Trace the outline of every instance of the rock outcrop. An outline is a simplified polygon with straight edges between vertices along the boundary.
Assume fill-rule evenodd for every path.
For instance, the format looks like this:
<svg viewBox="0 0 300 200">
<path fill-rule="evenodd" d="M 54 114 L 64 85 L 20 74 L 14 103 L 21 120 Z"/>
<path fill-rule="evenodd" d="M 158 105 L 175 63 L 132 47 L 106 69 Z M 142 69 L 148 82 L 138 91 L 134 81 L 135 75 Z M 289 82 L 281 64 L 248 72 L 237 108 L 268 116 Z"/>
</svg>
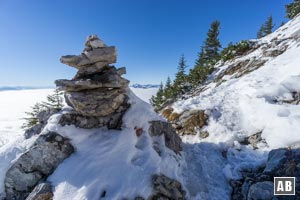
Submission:
<svg viewBox="0 0 300 200">
<path fill-rule="evenodd" d="M 233 200 L 244 199 L 258 200 L 259 199 L 270 199 L 270 200 L 275 198 L 273 194 L 274 188 L 273 181 L 274 177 L 300 177 L 300 149 L 290 149 L 285 148 L 281 149 L 277 149 L 270 151 L 266 165 L 258 168 L 252 171 L 242 171 L 243 179 L 239 180 L 234 180 L 230 182 L 233 188 L 232 197 Z M 296 193 L 295 196 L 289 196 L 288 200 L 289 199 L 297 199 L 300 195 L 300 191 L 296 189 Z M 295 188 L 299 188 L 300 184 L 300 181 L 296 178 Z"/>
<path fill-rule="evenodd" d="M 31 148 L 17 159 L 17 160 L 9 169 L 6 174 L 4 185 L 5 185 L 6 198 L 10 200 L 20 200 L 25 199 L 36 185 L 42 180 L 48 177 L 56 168 L 59 164 L 71 154 L 73 153 L 74 149 L 67 138 L 65 138 L 57 133 L 53 132 L 48 132 L 47 134 L 41 135 L 39 137 Z"/>
<path fill-rule="evenodd" d="M 170 122 L 171 122 L 176 131 L 179 135 L 195 135 L 199 132 L 202 133 L 198 136 L 201 138 L 205 138 L 209 136 L 209 133 L 205 131 L 200 130 L 209 123 L 208 122 L 209 116 L 205 110 L 199 110 L 183 111 L 185 112 L 179 114 L 175 112 L 173 112 L 173 108 L 169 107 L 162 111 L 162 115 Z"/>
<path fill-rule="evenodd" d="M 109 64 L 115 63 L 117 59 L 116 48 L 113 46 L 108 47 L 95 34 L 87 38 L 86 46 L 80 56 L 72 55 L 62 56 L 60 60 L 63 63 L 76 68 L 78 71 L 75 77 L 71 80 L 60 79 L 55 82 L 58 88 L 64 91 L 67 104 L 76 111 L 63 116 L 60 122 L 61 125 L 68 125 L 73 124 L 78 127 L 83 128 L 95 128 L 103 126 L 108 126 L 108 128 L 118 129 L 121 125 L 122 116 L 129 106 L 127 92 L 129 81 L 120 76 L 126 73 L 126 68 L 117 69 Z"/>
<path fill-rule="evenodd" d="M 165 122 L 157 120 L 158 121 L 151 121 L 150 123 L 149 132 L 150 136 L 163 136 L 164 138 L 165 144 L 168 148 L 172 150 L 176 153 L 178 153 L 182 150 L 181 143 L 181 138 L 177 135 L 175 130 L 169 122 Z"/>
<path fill-rule="evenodd" d="M 51 200 L 53 199 L 53 195 L 52 188 L 51 184 L 47 182 L 43 183 L 41 183 L 37 185 L 34 189 L 29 195 L 26 199 L 27 200 Z"/>
</svg>

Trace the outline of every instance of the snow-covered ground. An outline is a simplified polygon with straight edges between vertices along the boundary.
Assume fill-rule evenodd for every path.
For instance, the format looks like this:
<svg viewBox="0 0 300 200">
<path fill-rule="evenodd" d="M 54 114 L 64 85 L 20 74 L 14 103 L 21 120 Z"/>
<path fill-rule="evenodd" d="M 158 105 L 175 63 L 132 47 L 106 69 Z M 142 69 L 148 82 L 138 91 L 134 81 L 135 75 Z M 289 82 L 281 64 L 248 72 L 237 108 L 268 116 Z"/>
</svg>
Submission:
<svg viewBox="0 0 300 200">
<path fill-rule="evenodd" d="M 217 199 L 215 194 L 223 194 L 224 199 L 229 199 L 228 190 L 228 182 L 224 181 L 224 175 L 228 180 L 239 178 L 239 172 L 241 169 L 252 168 L 261 164 L 266 160 L 268 153 L 271 149 L 300 145 L 300 106 L 286 103 L 280 103 L 280 100 L 292 100 L 292 92 L 300 92 L 300 40 L 300 16 L 286 24 L 273 33 L 265 37 L 258 41 L 267 49 L 272 40 L 286 40 L 278 44 L 274 45 L 276 48 L 285 43 L 288 47 L 284 53 L 275 57 L 265 57 L 263 54 L 263 47 L 258 49 L 247 55 L 237 60 L 256 59 L 267 59 L 267 62 L 260 68 L 239 78 L 235 78 L 232 76 L 226 76 L 226 81 L 219 86 L 214 82 L 207 84 L 207 89 L 198 96 L 196 96 L 176 102 L 172 106 L 175 112 L 180 113 L 186 110 L 207 110 L 210 115 L 208 125 L 203 129 L 209 132 L 209 137 L 202 139 L 198 136 L 184 136 L 183 141 L 189 144 L 186 150 L 185 157 L 187 165 L 190 165 L 188 173 L 194 174 L 194 178 L 186 178 L 186 184 L 192 186 L 187 188 L 192 196 L 193 193 L 195 199 Z M 252 135 L 262 131 L 262 137 L 268 143 L 255 150 L 250 146 L 241 146 L 238 141 L 247 136 Z M 226 160 L 221 157 L 218 153 L 213 153 L 214 149 L 219 149 L 219 153 L 223 148 L 226 149 Z M 225 63 L 225 65 L 218 66 L 220 70 L 215 77 L 223 70 L 230 66 L 233 63 Z M 217 190 L 213 185 L 217 186 L 220 182 L 215 183 L 214 180 L 219 180 L 225 184 L 219 185 Z M 194 192 L 194 185 L 201 189 Z M 200 180 L 205 180 L 205 184 Z"/>
<path fill-rule="evenodd" d="M 153 110 L 150 104 L 137 98 L 133 92 L 130 92 L 130 100 L 131 106 L 123 118 L 124 126 L 122 131 L 112 130 L 107 130 L 106 128 L 92 129 L 80 129 L 73 126 L 68 126 L 62 127 L 57 125 L 60 114 L 53 115 L 49 120 L 42 134 L 48 131 L 55 131 L 64 136 L 71 138 L 71 142 L 76 147 L 76 152 L 71 157 L 61 164 L 53 174 L 48 179 L 52 184 L 54 188 L 54 199 L 60 200 L 65 199 L 82 200 L 99 199 L 103 191 L 106 191 L 106 199 L 122 199 L 126 197 L 133 198 L 137 196 L 148 196 L 152 193 L 151 180 L 151 175 L 157 173 L 162 173 L 172 178 L 180 179 L 180 167 L 178 164 L 175 153 L 168 149 L 164 148 L 161 149 L 161 156 L 159 156 L 152 146 L 152 139 L 146 132 L 149 128 L 149 121 L 159 119 L 161 119 Z M 13 107 L 15 113 L 2 118 L 3 124 L 9 118 L 11 125 L 17 121 L 21 126 L 24 111 L 28 111 L 30 106 L 38 101 L 44 100 L 47 94 L 51 93 L 52 90 L 34 90 L 30 91 L 24 91 L 4 92 L 0 98 L 4 102 L 4 96 L 6 99 L 6 112 L 12 112 L 8 109 Z M 18 134 L 4 132 L 0 134 L 6 140 L 0 148 L 0 199 L 4 189 L 3 184 L 6 172 L 11 163 L 33 143 L 37 136 L 35 136 L 28 140 L 24 140 L 21 129 L 14 128 L 18 130 Z M 136 137 L 134 127 L 141 127 L 145 132 L 140 138 Z M 22 101 L 26 99 L 26 104 L 17 107 Z M 21 92 L 23 98 L 17 98 Z M 9 101 L 11 97 L 15 97 L 13 101 Z M 140 185 L 135 187 L 132 185 Z"/>
</svg>

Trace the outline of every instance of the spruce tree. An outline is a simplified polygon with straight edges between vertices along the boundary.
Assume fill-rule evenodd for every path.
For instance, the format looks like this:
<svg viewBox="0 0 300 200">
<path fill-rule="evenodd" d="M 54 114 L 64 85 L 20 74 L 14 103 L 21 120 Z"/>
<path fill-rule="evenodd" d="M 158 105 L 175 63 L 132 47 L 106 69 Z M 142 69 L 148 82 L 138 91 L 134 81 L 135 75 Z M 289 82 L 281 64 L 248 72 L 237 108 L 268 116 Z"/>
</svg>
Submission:
<svg viewBox="0 0 300 200">
<path fill-rule="evenodd" d="M 25 121 L 21 127 L 21 128 L 25 130 L 30 128 L 39 123 L 38 115 L 41 111 L 45 110 L 45 106 L 44 105 L 40 103 L 36 103 L 35 105 L 30 108 L 33 109 L 29 112 L 25 112 L 25 114 L 28 116 L 24 118 Z"/>
<path fill-rule="evenodd" d="M 290 19 L 292 19 L 300 13 L 300 0 L 293 0 L 295 1 L 289 4 L 285 5 L 286 11 L 286 17 Z"/>
<path fill-rule="evenodd" d="M 159 88 L 156 94 L 156 96 L 152 96 L 150 100 L 151 105 L 156 109 L 154 110 L 158 110 L 160 107 L 164 102 L 164 94 L 163 83 L 161 83 Z"/>
<path fill-rule="evenodd" d="M 273 32 L 273 29 L 275 25 L 273 24 L 273 20 L 272 16 L 269 16 L 265 24 L 265 33 L 264 31 L 265 35 L 267 35 Z"/>
<path fill-rule="evenodd" d="M 177 68 L 178 70 L 175 76 L 174 85 L 173 83 L 174 88 L 174 92 L 176 96 L 181 95 L 185 92 L 186 91 L 184 91 L 187 79 L 185 72 L 186 67 L 186 61 L 184 56 L 183 54 L 180 58 L 179 63 Z"/>
<path fill-rule="evenodd" d="M 164 95 L 166 99 L 169 99 L 174 97 L 174 93 L 173 88 L 170 77 L 168 77 L 165 85 L 164 91 Z"/>
<path fill-rule="evenodd" d="M 220 52 L 221 44 L 218 38 L 219 34 L 220 22 L 218 21 L 213 21 L 210 28 L 208 31 L 207 36 L 203 46 L 201 46 L 201 49 L 199 53 L 198 52 L 198 57 L 195 63 L 195 65 L 193 69 L 191 69 L 188 78 L 189 81 L 192 85 L 194 87 L 198 86 L 200 84 L 204 83 L 206 80 L 208 75 L 213 71 L 213 67 L 220 58 Z"/>
<path fill-rule="evenodd" d="M 201 50 L 199 54 L 198 53 L 198 58 L 195 63 L 195 65 L 193 69 L 190 69 L 190 72 L 188 77 L 189 81 L 192 85 L 192 86 L 196 86 L 204 82 L 206 78 L 208 70 L 208 65 L 205 64 L 205 58 L 204 47 L 201 47 Z"/>
<path fill-rule="evenodd" d="M 204 65 L 209 65 L 211 68 L 219 59 L 219 51 L 221 47 L 221 44 L 218 38 L 219 34 L 220 23 L 219 21 L 215 21 L 213 22 L 212 23 L 210 29 L 209 29 L 207 34 L 207 38 L 205 42 L 204 49 L 204 57 L 205 61 Z"/>
<path fill-rule="evenodd" d="M 23 124 L 21 128 L 26 130 L 27 129 L 28 129 L 39 123 L 38 114 L 41 112 L 52 108 L 57 109 L 57 111 L 61 110 L 63 106 L 63 103 L 62 92 L 57 89 L 55 89 L 53 94 L 47 96 L 47 100 L 41 103 L 37 103 L 33 106 L 31 111 L 30 112 L 26 112 L 24 113 L 28 116 L 24 118 L 25 122 Z"/>
<path fill-rule="evenodd" d="M 63 106 L 63 97 L 62 99 L 63 92 L 61 91 L 57 88 L 55 89 L 53 94 L 47 96 L 47 101 L 42 103 L 44 106 L 50 108 L 54 108 L 58 110 L 61 110 Z"/>
<path fill-rule="evenodd" d="M 273 29 L 275 25 L 273 23 L 273 19 L 271 15 L 270 17 L 268 17 L 267 21 L 262 25 L 257 33 L 257 37 L 258 39 L 263 37 L 273 32 Z"/>
<path fill-rule="evenodd" d="M 258 31 L 257 34 L 257 38 L 260 39 L 260 38 L 264 37 L 263 28 L 264 30 L 263 24 Z"/>
</svg>

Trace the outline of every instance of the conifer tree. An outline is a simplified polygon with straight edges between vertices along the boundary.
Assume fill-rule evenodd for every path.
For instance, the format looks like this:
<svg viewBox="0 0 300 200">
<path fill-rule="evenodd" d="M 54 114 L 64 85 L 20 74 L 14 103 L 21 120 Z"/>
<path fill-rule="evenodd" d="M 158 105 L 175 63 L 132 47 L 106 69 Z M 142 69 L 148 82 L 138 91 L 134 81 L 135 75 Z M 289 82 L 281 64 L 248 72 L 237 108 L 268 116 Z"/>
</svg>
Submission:
<svg viewBox="0 0 300 200">
<path fill-rule="evenodd" d="M 31 107 L 32 111 L 30 112 L 26 112 L 24 113 L 28 116 L 24 118 L 25 121 L 21 127 L 23 129 L 28 129 L 39 123 L 39 121 L 38 117 L 37 117 L 40 112 L 45 109 L 45 106 L 44 105 L 40 103 L 36 103 L 35 105 Z"/>
<path fill-rule="evenodd" d="M 211 66 L 215 64 L 219 59 L 219 51 L 221 47 L 221 44 L 218 38 L 219 34 L 220 22 L 218 21 L 213 21 L 210 28 L 208 31 L 207 36 L 204 47 L 204 55 L 205 63 L 203 64 Z"/>
<path fill-rule="evenodd" d="M 214 21 L 211 25 L 210 29 L 208 30 L 207 37 L 204 43 L 204 46 L 201 46 L 201 49 L 198 55 L 198 59 L 196 60 L 194 68 L 190 70 L 190 72 L 188 78 L 189 82 L 195 87 L 202 83 L 206 81 L 208 75 L 213 71 L 213 67 L 216 62 L 220 59 L 220 52 L 221 44 L 218 38 L 219 34 L 220 30 L 219 32 L 220 22 L 218 21 Z"/>
<path fill-rule="evenodd" d="M 265 24 L 265 33 L 264 31 L 265 35 L 267 35 L 273 32 L 273 29 L 275 25 L 273 24 L 273 20 L 272 16 L 269 16 Z"/>
<path fill-rule="evenodd" d="M 22 129 L 28 129 L 39 123 L 38 114 L 43 111 L 52 108 L 57 109 L 57 111 L 61 110 L 63 106 L 63 103 L 62 92 L 57 89 L 55 89 L 53 94 L 47 96 L 47 100 L 41 103 L 37 103 L 33 106 L 31 111 L 30 112 L 26 112 L 24 113 L 28 116 L 24 118 L 25 121 L 22 126 Z"/>
<path fill-rule="evenodd" d="M 188 77 L 189 81 L 192 85 L 192 86 L 196 86 L 205 81 L 207 74 L 209 70 L 208 71 L 208 67 L 205 63 L 205 60 L 204 47 L 201 47 L 201 51 L 200 52 L 197 60 L 196 60 L 194 68 L 190 69 L 190 72 Z"/>
<path fill-rule="evenodd" d="M 292 19 L 297 15 L 300 13 L 300 0 L 293 0 L 295 1 L 289 4 L 285 5 L 286 11 L 286 17 L 290 19 Z"/>
<path fill-rule="evenodd" d="M 170 77 L 168 77 L 165 85 L 164 91 L 164 95 L 166 99 L 172 98 L 174 97 L 174 93 L 173 88 Z"/>
<path fill-rule="evenodd" d="M 257 38 L 261 38 L 273 32 L 273 29 L 275 25 L 273 23 L 273 19 L 271 15 L 270 17 L 268 17 L 267 21 L 262 25 L 257 33 Z"/>
<path fill-rule="evenodd" d="M 176 96 L 183 94 L 187 79 L 185 72 L 186 67 L 186 61 L 184 56 L 183 54 L 180 58 L 178 66 L 178 70 L 175 76 L 174 85 L 173 83 L 174 88 L 174 92 Z"/>
<path fill-rule="evenodd" d="M 57 88 L 55 89 L 53 94 L 47 96 L 47 101 L 42 103 L 45 107 L 59 109 L 57 110 L 61 110 L 63 106 L 63 97 L 62 99 L 63 92 L 61 91 Z"/>
<path fill-rule="evenodd" d="M 156 109 L 154 110 L 158 110 L 162 103 L 164 103 L 164 94 L 163 83 L 161 83 L 159 88 L 156 94 L 156 96 L 152 96 L 150 100 L 151 105 Z"/>
</svg>

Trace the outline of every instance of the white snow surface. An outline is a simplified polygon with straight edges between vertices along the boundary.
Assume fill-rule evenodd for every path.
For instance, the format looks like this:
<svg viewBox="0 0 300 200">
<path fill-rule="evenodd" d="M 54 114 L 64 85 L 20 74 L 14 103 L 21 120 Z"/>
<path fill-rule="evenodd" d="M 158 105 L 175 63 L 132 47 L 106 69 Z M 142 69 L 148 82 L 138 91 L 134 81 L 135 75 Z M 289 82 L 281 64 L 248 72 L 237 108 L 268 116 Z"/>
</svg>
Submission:
<svg viewBox="0 0 300 200">
<path fill-rule="evenodd" d="M 182 136 L 183 141 L 187 143 L 185 159 L 189 170 L 185 176 L 185 183 L 192 199 L 230 199 L 230 188 L 228 188 L 228 182 L 224 179 L 224 175 L 227 180 L 240 178 L 240 170 L 245 169 L 253 168 L 265 162 L 269 151 L 276 148 L 287 147 L 300 144 L 300 106 L 278 102 L 278 100 L 290 100 L 292 97 L 291 92 L 300 92 L 300 15 L 273 33 L 257 41 L 263 46 L 245 56 L 238 58 L 234 61 L 229 61 L 224 64 L 218 63 L 217 66 L 218 70 L 211 79 L 213 80 L 220 73 L 234 62 L 243 60 L 256 58 L 267 59 L 266 63 L 258 69 L 239 78 L 228 76 L 223 77 L 224 82 L 218 86 L 213 82 L 207 83 L 206 90 L 197 96 L 175 102 L 172 106 L 175 112 L 180 113 L 186 110 L 205 110 L 209 116 L 209 121 L 207 126 L 202 129 L 209 132 L 209 137 L 202 139 L 198 136 Z M 285 40 L 281 43 L 277 45 L 280 49 L 283 44 L 288 46 L 287 50 L 282 54 L 276 57 L 264 57 L 262 54 L 264 47 L 278 39 Z M 255 150 L 250 146 L 239 145 L 239 141 L 262 130 L 262 138 L 265 139 L 268 145 L 262 145 L 259 149 Z M 220 152 L 226 155 L 227 160 L 221 156 Z M 193 186 L 201 189 L 197 190 Z"/>
<path fill-rule="evenodd" d="M 148 103 L 151 101 L 149 101 L 153 95 L 154 96 L 155 96 L 158 90 L 158 88 L 148 88 L 146 89 L 142 88 L 138 88 L 130 87 L 131 90 L 140 98 L 144 101 Z"/>
<path fill-rule="evenodd" d="M 273 58 L 268 58 L 268 61 L 260 68 L 240 78 L 226 77 L 227 81 L 218 86 L 214 83 L 208 84 L 207 89 L 198 96 L 176 102 L 172 107 L 179 113 L 185 110 L 192 110 L 203 109 L 210 113 L 209 125 L 205 129 L 211 134 L 208 138 L 200 141 L 216 143 L 225 142 L 231 144 L 240 138 L 254 134 L 260 131 L 271 149 L 289 146 L 300 142 L 299 132 L 300 130 L 300 109 L 299 105 L 295 105 L 280 103 L 275 103 L 274 100 L 287 99 L 291 98 L 291 92 L 300 91 L 300 40 L 296 41 L 288 38 L 286 42 L 288 49 L 282 54 Z M 300 36 L 300 16 L 284 25 L 275 32 L 261 39 L 259 42 L 263 43 L 268 42 L 275 38 L 282 39 L 291 37 L 296 35 Z M 262 47 L 249 54 L 239 59 L 240 60 L 248 59 L 254 56 L 261 57 Z M 185 140 L 192 143 L 200 142 L 199 137 L 186 137 Z M 230 63 L 223 66 L 219 66 L 220 70 L 226 68 Z"/>
<path fill-rule="evenodd" d="M 45 133 L 50 130 L 55 131 L 64 136 L 71 138 L 71 142 L 76 149 L 75 153 L 58 167 L 56 171 L 49 178 L 54 188 L 54 199 L 72 199 L 76 200 L 93 199 L 99 199 L 103 191 L 106 191 L 106 199 L 112 199 L 133 198 L 137 196 L 142 196 L 146 197 L 150 195 L 152 191 L 151 180 L 151 175 L 161 173 L 181 181 L 180 170 L 180 157 L 170 150 L 166 148 L 162 148 L 162 153 L 161 158 L 152 146 L 152 138 L 148 135 L 149 121 L 159 119 L 164 120 L 152 110 L 151 105 L 147 103 L 149 95 L 146 91 L 150 89 L 141 89 L 135 91 L 144 101 L 135 96 L 133 92 L 129 91 L 131 107 L 123 118 L 124 126 L 122 131 L 112 130 L 107 130 L 106 128 L 94 129 L 79 129 L 72 126 L 68 126 L 62 127 L 57 125 L 57 120 L 59 120 L 61 113 L 52 116 L 41 134 Z M 30 111 L 30 107 L 37 102 L 45 101 L 47 95 L 52 93 L 53 89 L 33 90 L 9 91 L 0 92 L 0 103 L 2 114 L 0 118 L 0 199 L 4 192 L 4 184 L 5 173 L 14 161 L 33 144 L 37 136 L 32 137 L 31 139 L 25 140 L 23 136 L 24 131 L 20 127 L 24 121 L 25 111 Z M 139 139 L 135 134 L 135 127 L 141 128 L 145 131 Z M 165 142 L 160 138 L 162 144 Z M 70 109 L 66 106 L 66 110 Z"/>
</svg>

